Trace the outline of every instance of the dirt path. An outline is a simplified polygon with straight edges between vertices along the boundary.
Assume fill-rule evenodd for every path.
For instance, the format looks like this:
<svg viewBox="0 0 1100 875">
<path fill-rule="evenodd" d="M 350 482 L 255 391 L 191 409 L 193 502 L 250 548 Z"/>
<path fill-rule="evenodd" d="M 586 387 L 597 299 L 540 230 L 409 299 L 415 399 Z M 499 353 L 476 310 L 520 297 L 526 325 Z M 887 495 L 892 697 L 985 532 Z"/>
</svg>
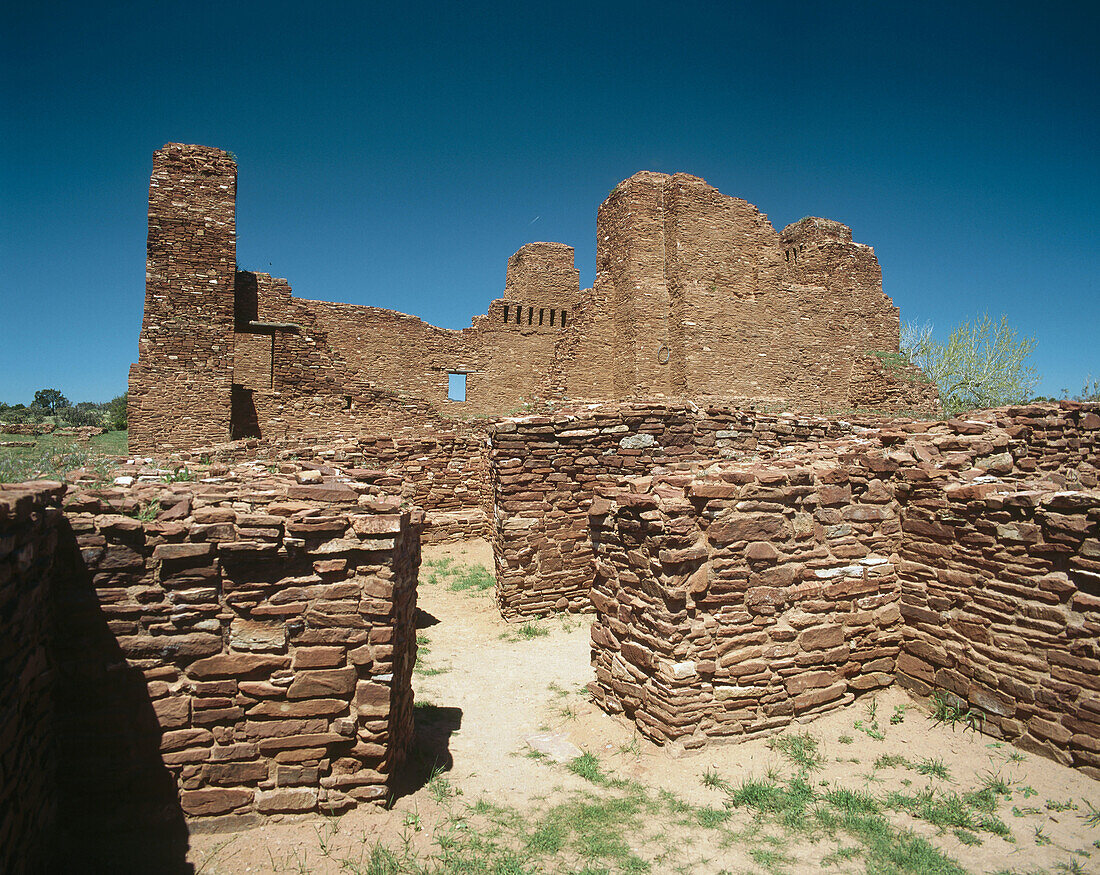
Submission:
<svg viewBox="0 0 1100 875">
<path fill-rule="evenodd" d="M 602 713 L 582 693 L 590 678 L 588 621 L 584 618 L 551 619 L 522 625 L 504 623 L 494 608 L 491 590 L 449 588 L 464 577 L 460 566 L 493 566 L 488 543 L 472 543 L 425 549 L 419 592 L 421 653 L 414 679 L 419 727 L 410 785 L 389 811 L 365 807 L 338 818 L 289 817 L 234 834 L 193 834 L 190 859 L 200 872 L 569 872 L 863 872 L 893 854 L 901 861 L 878 872 L 1100 872 L 1100 822 L 1089 821 L 1090 805 L 1100 809 L 1100 782 L 975 733 L 936 724 L 900 690 L 889 690 L 784 733 L 795 745 L 763 739 L 680 754 L 646 743 L 625 721 Z M 531 739 L 539 747 L 585 758 L 561 762 L 532 750 Z M 873 831 L 886 822 L 891 831 L 880 848 Z M 844 823 L 830 827 L 824 810 Z"/>
</svg>

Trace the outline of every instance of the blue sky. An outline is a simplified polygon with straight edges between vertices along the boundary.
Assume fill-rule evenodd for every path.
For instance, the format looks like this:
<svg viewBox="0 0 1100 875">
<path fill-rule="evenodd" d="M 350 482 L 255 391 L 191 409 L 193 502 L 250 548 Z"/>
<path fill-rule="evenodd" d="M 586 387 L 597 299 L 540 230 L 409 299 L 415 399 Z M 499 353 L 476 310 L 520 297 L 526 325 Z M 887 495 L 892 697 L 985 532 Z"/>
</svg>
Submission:
<svg viewBox="0 0 1100 875">
<path fill-rule="evenodd" d="M 506 258 L 527 241 L 554 240 L 574 245 L 583 286 L 594 282 L 596 208 L 615 184 L 639 170 L 686 171 L 757 205 L 778 228 L 809 214 L 841 220 L 879 255 L 886 290 L 907 320 L 933 323 L 941 339 L 958 323 L 989 311 L 1034 338 L 1042 394 L 1078 393 L 1087 374 L 1100 377 L 1097 204 L 1100 200 L 1098 4 L 610 2 L 598 3 L 144 3 L 8 4 L 0 19 L 0 400 L 29 402 L 35 389 L 54 386 L 74 400 L 104 400 L 125 390 L 128 364 L 136 359 L 143 300 L 147 189 L 153 151 L 170 140 L 219 146 L 238 155 L 238 262 L 286 278 L 300 297 L 368 304 L 414 313 L 439 326 L 462 328 L 503 290 Z"/>
</svg>

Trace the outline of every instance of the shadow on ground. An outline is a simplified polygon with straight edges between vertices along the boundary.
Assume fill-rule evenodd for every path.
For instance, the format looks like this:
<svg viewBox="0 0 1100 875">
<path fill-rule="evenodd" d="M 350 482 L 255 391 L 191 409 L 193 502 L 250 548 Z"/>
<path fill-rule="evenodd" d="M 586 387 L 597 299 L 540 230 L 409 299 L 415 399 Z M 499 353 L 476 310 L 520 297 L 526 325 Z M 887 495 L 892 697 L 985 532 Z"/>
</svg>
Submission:
<svg viewBox="0 0 1100 875">
<path fill-rule="evenodd" d="M 450 736 L 461 727 L 462 709 L 455 707 L 444 707 L 419 702 L 414 709 L 414 738 L 405 765 L 394 782 L 392 799 L 395 800 L 414 793 L 428 783 L 435 774 L 448 771 L 453 767 L 453 758 L 449 750 Z"/>
<path fill-rule="evenodd" d="M 417 607 L 415 619 L 415 625 L 418 630 L 432 627 L 439 624 L 440 620 L 433 615 Z"/>
</svg>

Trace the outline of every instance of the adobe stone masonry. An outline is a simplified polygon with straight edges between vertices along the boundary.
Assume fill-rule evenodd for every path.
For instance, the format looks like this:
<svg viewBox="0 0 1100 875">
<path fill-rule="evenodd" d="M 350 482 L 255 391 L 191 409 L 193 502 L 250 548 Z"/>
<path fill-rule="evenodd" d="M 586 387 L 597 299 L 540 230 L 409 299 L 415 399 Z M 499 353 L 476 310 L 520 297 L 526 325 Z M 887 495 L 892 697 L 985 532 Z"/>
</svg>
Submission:
<svg viewBox="0 0 1100 875">
<path fill-rule="evenodd" d="M 850 229 L 834 221 L 810 217 L 777 232 L 755 206 L 722 194 L 694 175 L 641 172 L 618 185 L 599 208 L 596 287 L 581 291 L 572 246 L 551 242 L 529 242 L 508 259 L 504 291 L 462 331 L 443 329 L 390 309 L 297 299 L 285 279 L 236 269 L 236 162 L 227 151 L 196 145 L 168 144 L 154 154 L 150 185 L 147 284 L 138 360 L 130 370 L 130 445 L 134 451 L 162 453 L 241 438 L 352 437 L 410 423 L 431 427 L 442 417 L 501 416 L 532 400 L 625 400 L 657 397 L 751 399 L 796 403 L 799 407 L 931 410 L 937 403 L 935 391 L 916 369 L 887 366 L 898 350 L 899 312 L 882 290 L 881 273 L 872 248 L 853 242 Z M 452 375 L 465 382 L 465 398 L 450 397 Z"/>
</svg>

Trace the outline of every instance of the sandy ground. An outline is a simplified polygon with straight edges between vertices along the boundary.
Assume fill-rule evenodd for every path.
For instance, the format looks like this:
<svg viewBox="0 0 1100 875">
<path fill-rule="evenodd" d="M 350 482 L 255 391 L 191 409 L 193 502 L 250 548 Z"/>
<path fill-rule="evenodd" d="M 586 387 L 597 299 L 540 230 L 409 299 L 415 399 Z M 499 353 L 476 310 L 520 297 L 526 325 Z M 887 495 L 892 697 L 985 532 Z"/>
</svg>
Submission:
<svg viewBox="0 0 1100 875">
<path fill-rule="evenodd" d="M 625 720 L 604 714 L 582 692 L 590 677 L 588 619 L 577 617 L 541 621 L 548 634 L 529 638 L 498 616 L 490 592 L 472 595 L 425 583 L 422 571 L 419 598 L 422 640 L 428 642 L 419 667 L 434 673 L 414 675 L 416 701 L 433 705 L 418 730 L 416 758 L 422 768 L 389 811 L 367 806 L 339 817 L 284 817 L 238 833 L 193 833 L 189 859 L 199 873 L 368 871 L 363 862 L 377 841 L 399 848 L 404 841 L 426 862 L 437 849 L 432 842 L 448 813 L 482 798 L 535 817 L 548 806 L 594 787 L 561 764 L 531 757 L 527 740 L 537 733 L 556 735 L 597 756 L 605 772 L 638 782 L 656 797 L 664 789 L 690 805 L 721 808 L 725 794 L 702 781 L 708 771 L 735 786 L 747 777 L 762 778 L 771 770 L 790 775 L 792 766 L 762 738 L 685 753 L 659 748 L 639 737 Z M 978 733 L 934 725 L 925 707 L 895 688 L 876 695 L 873 716 L 869 697 L 790 731 L 812 733 L 826 762 L 812 780 L 882 794 L 894 790 L 911 793 L 928 784 L 960 792 L 978 789 L 988 777 L 1002 777 L 1012 789 L 999 803 L 997 814 L 1010 828 L 1014 842 L 984 832 L 978 845 L 966 845 L 953 834 L 904 814 L 890 814 L 891 820 L 923 836 L 971 872 L 1100 872 L 1100 827 L 1086 824 L 1087 802 L 1100 809 L 1100 782 L 1031 754 L 1021 754 Z M 667 818 L 631 837 L 631 845 L 655 872 L 864 872 L 862 860 L 829 858 L 839 843 L 784 838 L 785 863 L 770 869 L 753 858 L 754 840 L 719 844 L 713 832 Z M 451 556 L 458 562 L 492 567 L 490 545 L 481 541 L 424 549 L 425 562 Z M 941 760 L 951 777 L 948 782 L 901 767 L 873 767 L 882 756 Z M 461 795 L 443 805 L 425 782 L 434 766 Z M 863 731 L 874 721 L 885 736 L 880 741 Z M 752 815 L 738 808 L 734 816 L 748 826 Z M 577 870 L 563 862 L 557 871 Z"/>
</svg>

